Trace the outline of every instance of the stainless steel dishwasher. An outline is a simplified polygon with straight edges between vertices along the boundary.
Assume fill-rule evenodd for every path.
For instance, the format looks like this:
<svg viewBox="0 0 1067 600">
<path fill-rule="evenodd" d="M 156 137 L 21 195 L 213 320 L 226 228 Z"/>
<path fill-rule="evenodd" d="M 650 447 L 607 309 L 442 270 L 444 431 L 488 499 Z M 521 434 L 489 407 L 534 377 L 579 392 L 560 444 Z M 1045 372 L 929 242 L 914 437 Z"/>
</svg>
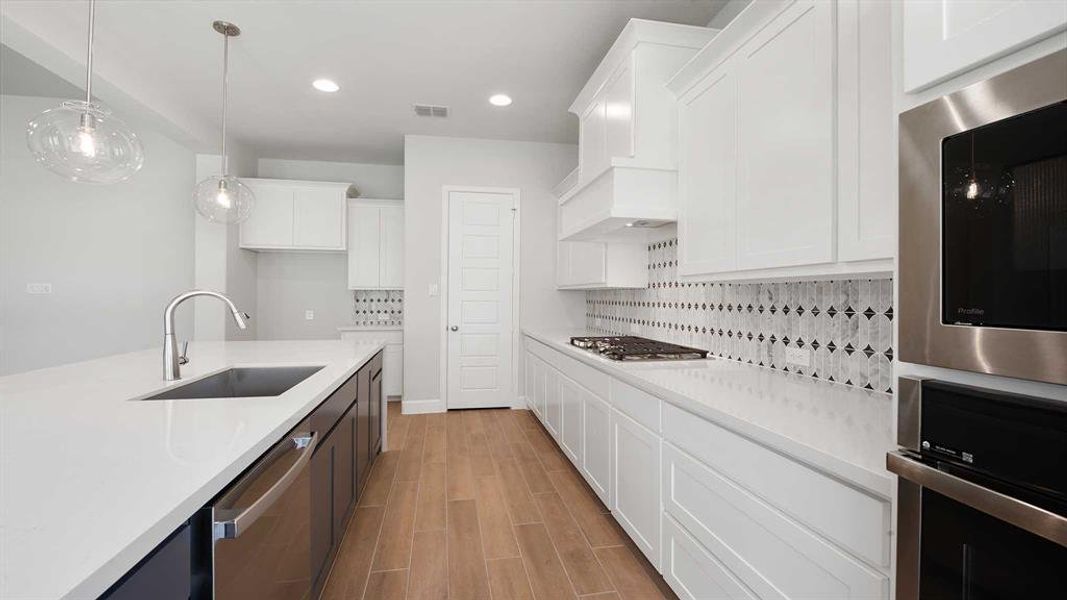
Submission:
<svg viewBox="0 0 1067 600">
<path fill-rule="evenodd" d="M 194 597 L 224 600 L 299 600 L 310 597 L 311 588 L 310 530 L 310 507 L 311 491 L 310 458 L 319 440 L 319 434 L 311 431 L 309 421 L 305 421 L 265 454 L 210 505 L 200 511 L 198 529 L 202 534 L 201 555 L 193 560 L 199 565 Z"/>
</svg>

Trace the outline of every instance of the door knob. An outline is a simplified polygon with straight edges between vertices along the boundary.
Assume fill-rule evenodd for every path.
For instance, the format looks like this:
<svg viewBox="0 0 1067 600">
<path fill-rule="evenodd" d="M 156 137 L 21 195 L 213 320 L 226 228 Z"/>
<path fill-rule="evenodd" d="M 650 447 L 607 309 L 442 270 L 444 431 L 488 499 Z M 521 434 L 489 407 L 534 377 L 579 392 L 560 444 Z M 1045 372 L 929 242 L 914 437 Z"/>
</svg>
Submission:
<svg viewBox="0 0 1067 600">
<path fill-rule="evenodd" d="M 458 331 L 458 326 L 453 325 L 453 326 L 450 327 L 450 330 L 454 332 L 457 331 Z"/>
</svg>

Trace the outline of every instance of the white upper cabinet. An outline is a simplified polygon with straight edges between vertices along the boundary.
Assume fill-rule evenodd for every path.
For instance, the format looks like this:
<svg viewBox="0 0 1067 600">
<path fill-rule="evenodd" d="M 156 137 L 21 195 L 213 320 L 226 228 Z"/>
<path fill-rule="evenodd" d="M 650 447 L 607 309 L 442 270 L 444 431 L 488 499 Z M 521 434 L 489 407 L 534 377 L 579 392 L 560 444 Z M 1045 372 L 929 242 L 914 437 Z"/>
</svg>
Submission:
<svg viewBox="0 0 1067 600">
<path fill-rule="evenodd" d="M 293 241 L 295 246 L 308 248 L 345 249 L 345 222 L 343 208 L 339 215 L 338 208 L 339 203 L 337 191 L 332 189 L 298 188 L 293 191 Z M 342 196 L 339 204 L 343 207 L 344 197 Z"/>
<path fill-rule="evenodd" d="M 288 247 L 293 245 L 293 188 L 285 182 L 255 181 L 244 179 L 241 181 L 250 187 L 255 197 L 254 209 L 248 219 L 241 224 L 239 230 L 240 246 L 244 248 L 273 247 Z"/>
<path fill-rule="evenodd" d="M 1060 0 L 925 0 L 920 2 L 904 2 L 903 7 L 903 76 L 905 92 L 914 92 L 930 86 L 1062 30 L 1067 26 L 1067 3 Z"/>
<path fill-rule="evenodd" d="M 667 86 L 678 95 L 679 159 L 679 275 L 694 277 L 737 278 L 890 272 L 895 248 L 894 152 L 889 4 L 847 0 L 770 0 L 752 4 L 677 73 Z"/>
<path fill-rule="evenodd" d="M 382 288 L 397 289 L 402 289 L 404 276 L 404 215 L 403 208 L 398 206 L 381 208 L 380 216 L 381 222 L 381 249 L 380 284 Z"/>
<path fill-rule="evenodd" d="M 683 275 L 731 271 L 736 269 L 737 212 L 737 82 L 729 64 L 711 74 L 680 99 L 679 120 L 686 125 L 680 131 L 680 152 L 679 187 L 681 199 L 678 228 L 680 239 L 687 242 L 679 248 L 679 273 Z"/>
<path fill-rule="evenodd" d="M 239 226 L 239 242 L 241 248 L 258 250 L 344 251 L 346 247 L 345 231 L 346 227 L 345 202 L 349 184 L 241 178 L 256 196 L 251 216 Z"/>
<path fill-rule="evenodd" d="M 359 199 L 349 201 L 348 214 L 348 289 L 403 289 L 404 247 L 403 234 L 403 207 L 400 201 Z"/>
<path fill-rule="evenodd" d="M 833 8 L 831 2 L 798 2 L 754 36 L 739 55 L 735 66 L 738 85 L 737 118 L 738 155 L 737 207 L 737 269 L 754 269 L 823 263 L 833 261 L 833 96 Z"/>
<path fill-rule="evenodd" d="M 675 221 L 677 217 L 676 186 L 676 101 L 663 84 L 719 31 L 702 27 L 631 19 L 570 107 L 579 120 L 579 170 L 576 185 L 561 197 L 559 239 L 570 241 L 646 241 L 643 228 Z"/>
</svg>

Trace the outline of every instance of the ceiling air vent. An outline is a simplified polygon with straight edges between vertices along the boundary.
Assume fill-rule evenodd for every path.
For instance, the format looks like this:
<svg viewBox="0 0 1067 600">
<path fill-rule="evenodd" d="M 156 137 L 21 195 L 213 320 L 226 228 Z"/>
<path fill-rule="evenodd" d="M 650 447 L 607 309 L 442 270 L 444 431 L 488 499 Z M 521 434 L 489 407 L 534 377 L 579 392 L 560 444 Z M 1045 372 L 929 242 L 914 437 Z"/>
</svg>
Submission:
<svg viewBox="0 0 1067 600">
<path fill-rule="evenodd" d="M 449 111 L 448 107 L 444 106 L 423 104 L 415 104 L 414 107 L 415 114 L 422 117 L 447 117 Z"/>
</svg>

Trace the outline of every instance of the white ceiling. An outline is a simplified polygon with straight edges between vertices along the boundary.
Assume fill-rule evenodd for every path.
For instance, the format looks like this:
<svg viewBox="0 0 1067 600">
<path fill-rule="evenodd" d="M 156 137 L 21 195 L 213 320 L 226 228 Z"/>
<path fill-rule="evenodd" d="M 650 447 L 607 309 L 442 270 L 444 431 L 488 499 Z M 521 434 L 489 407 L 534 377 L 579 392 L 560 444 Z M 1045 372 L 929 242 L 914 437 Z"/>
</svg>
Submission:
<svg viewBox="0 0 1067 600">
<path fill-rule="evenodd" d="M 244 33 L 231 42 L 231 135 L 261 156 L 399 164 L 403 159 L 403 134 L 426 134 L 573 143 L 577 140 L 576 118 L 565 110 L 630 17 L 706 25 L 725 0 L 411 0 L 343 1 L 99 0 L 97 10 L 96 72 L 104 83 L 100 90 L 117 90 L 179 128 L 198 149 L 208 150 L 217 142 L 222 37 L 211 29 L 212 20 L 225 19 L 240 25 Z M 38 54 L 59 51 L 68 64 L 63 75 L 72 80 L 84 56 L 86 2 L 77 0 L 3 0 L 0 41 L 56 70 Z M 448 119 L 416 117 L 411 106 L 415 102 L 450 106 Z M 312 90 L 310 81 L 320 76 L 335 79 L 343 88 L 333 96 Z M 503 110 L 488 105 L 487 96 L 499 92 L 511 94 L 515 104 Z"/>
</svg>

